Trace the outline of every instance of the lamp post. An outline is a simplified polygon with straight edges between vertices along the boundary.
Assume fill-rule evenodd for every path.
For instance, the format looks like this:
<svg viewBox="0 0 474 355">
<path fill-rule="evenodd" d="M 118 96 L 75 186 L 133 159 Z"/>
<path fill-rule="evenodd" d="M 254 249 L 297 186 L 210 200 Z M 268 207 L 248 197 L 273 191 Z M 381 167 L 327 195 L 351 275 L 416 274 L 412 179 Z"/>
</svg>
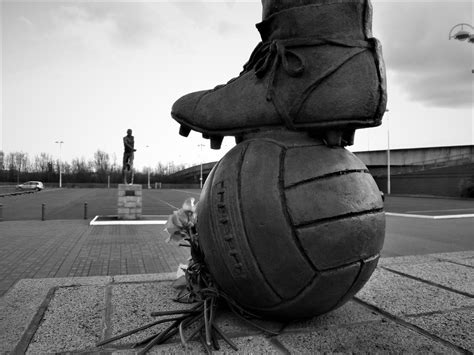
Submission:
<svg viewBox="0 0 474 355">
<path fill-rule="evenodd" d="M 61 149 L 63 143 L 65 143 L 61 140 L 59 141 L 55 141 L 55 143 L 59 144 L 59 188 L 62 188 L 62 178 L 61 155 Z"/>
<path fill-rule="evenodd" d="M 387 195 L 390 195 L 391 193 L 391 181 L 390 174 L 391 176 L 390 165 L 391 165 L 390 158 L 390 127 L 389 120 L 387 117 Z M 387 108 L 385 112 L 389 112 L 389 108 L 388 110 Z"/>
<path fill-rule="evenodd" d="M 474 30 L 474 27 L 469 24 L 465 23 L 461 23 L 452 27 L 449 33 L 449 40 L 454 39 L 461 41 L 465 41 L 466 39 L 470 44 L 474 43 L 474 33 L 471 33 L 463 28 L 467 27 L 471 30 Z M 453 34 L 453 31 L 460 26 L 460 30 Z"/>
<path fill-rule="evenodd" d="M 465 23 L 461 23 L 452 27 L 450 31 L 448 36 L 449 40 L 454 39 L 461 41 L 463 41 L 467 40 L 468 43 L 473 44 L 474 44 L 474 33 L 470 33 L 470 32 L 465 30 L 464 28 L 466 27 L 474 31 L 474 27 L 472 25 Z M 460 26 L 460 30 L 453 34 L 453 31 Z M 470 72 L 474 74 L 474 69 L 473 68 Z"/>
<path fill-rule="evenodd" d="M 201 151 L 200 158 L 201 156 L 200 171 L 200 187 L 202 190 L 203 184 L 203 163 L 202 154 L 202 150 L 204 146 L 204 144 L 199 144 L 198 147 L 200 147 Z"/>
<path fill-rule="evenodd" d="M 150 180 L 150 168 L 148 165 L 147 169 L 148 181 L 148 189 L 151 189 Z M 146 144 L 146 148 L 148 148 L 151 146 L 147 145 Z M 148 152 L 148 149 L 147 150 Z"/>
</svg>

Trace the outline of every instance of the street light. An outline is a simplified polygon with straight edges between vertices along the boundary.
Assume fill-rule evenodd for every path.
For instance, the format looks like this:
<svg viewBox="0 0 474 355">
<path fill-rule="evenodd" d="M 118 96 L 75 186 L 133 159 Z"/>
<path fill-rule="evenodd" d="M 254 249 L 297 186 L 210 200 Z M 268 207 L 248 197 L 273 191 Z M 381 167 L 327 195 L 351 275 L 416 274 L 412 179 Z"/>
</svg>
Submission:
<svg viewBox="0 0 474 355">
<path fill-rule="evenodd" d="M 390 160 L 390 126 L 388 116 L 386 120 L 387 122 L 387 195 L 390 195 L 391 193 L 391 182 L 390 173 L 391 175 L 390 168 L 391 163 Z M 386 109 L 385 112 L 389 112 L 389 109 Z"/>
<path fill-rule="evenodd" d="M 150 168 L 148 165 L 147 169 L 148 173 L 148 189 L 151 189 L 150 180 Z M 146 144 L 146 148 L 148 148 L 151 146 L 147 145 Z"/>
<path fill-rule="evenodd" d="M 200 157 L 201 155 L 200 172 L 200 187 L 202 190 L 203 184 L 203 163 L 202 154 L 202 150 L 204 146 L 204 144 L 200 144 L 197 146 L 201 148 L 201 152 Z"/>
<path fill-rule="evenodd" d="M 61 147 L 64 142 L 62 140 L 60 141 L 55 141 L 55 143 L 59 144 L 59 186 L 61 189 L 62 185 L 62 179 L 61 156 Z"/>
<path fill-rule="evenodd" d="M 474 43 L 474 34 L 472 34 L 468 31 L 463 28 L 466 27 L 474 31 L 474 27 L 469 24 L 465 23 L 461 23 L 452 27 L 452 28 L 449 33 L 449 40 L 454 39 L 461 41 L 469 40 L 468 41 L 470 44 Z M 453 31 L 460 26 L 460 30 L 453 34 Z"/>
</svg>

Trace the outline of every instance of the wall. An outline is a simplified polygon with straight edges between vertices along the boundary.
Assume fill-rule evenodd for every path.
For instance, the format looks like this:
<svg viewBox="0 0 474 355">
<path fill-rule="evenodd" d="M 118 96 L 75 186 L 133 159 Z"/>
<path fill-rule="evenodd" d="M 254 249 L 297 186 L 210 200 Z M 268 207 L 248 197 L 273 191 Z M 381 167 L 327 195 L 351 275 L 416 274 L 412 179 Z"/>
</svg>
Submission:
<svg viewBox="0 0 474 355">
<path fill-rule="evenodd" d="M 395 175 L 391 175 L 391 194 L 429 195 L 459 197 L 474 197 L 474 164 L 467 164 L 462 166 L 451 167 L 434 169 L 416 173 L 403 174 Z M 379 176 L 374 178 L 381 191 L 387 192 L 387 180 L 386 176 Z"/>
<path fill-rule="evenodd" d="M 435 147 L 427 148 L 399 149 L 390 150 L 390 159 L 391 165 L 400 165 L 421 164 L 437 161 L 443 161 L 457 159 L 474 155 L 474 145 L 467 145 L 465 146 Z M 354 154 L 368 166 L 378 166 L 387 164 L 387 150 L 381 150 L 377 151 L 359 152 L 354 152 Z"/>
</svg>

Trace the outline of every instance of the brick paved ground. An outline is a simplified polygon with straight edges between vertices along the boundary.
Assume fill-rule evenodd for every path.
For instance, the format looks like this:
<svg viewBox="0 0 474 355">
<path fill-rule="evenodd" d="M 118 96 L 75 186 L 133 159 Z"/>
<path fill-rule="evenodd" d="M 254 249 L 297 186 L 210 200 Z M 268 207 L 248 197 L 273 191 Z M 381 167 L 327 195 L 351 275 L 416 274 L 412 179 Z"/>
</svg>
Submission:
<svg viewBox="0 0 474 355">
<path fill-rule="evenodd" d="M 161 225 L 127 226 L 89 226 L 88 221 L 80 220 L 56 220 L 52 221 L 5 221 L 0 224 L 0 297 L 17 281 L 24 278 L 35 278 L 89 276 L 155 273 L 176 271 L 179 263 L 185 263 L 189 255 L 189 251 L 174 244 L 165 243 Z"/>
</svg>

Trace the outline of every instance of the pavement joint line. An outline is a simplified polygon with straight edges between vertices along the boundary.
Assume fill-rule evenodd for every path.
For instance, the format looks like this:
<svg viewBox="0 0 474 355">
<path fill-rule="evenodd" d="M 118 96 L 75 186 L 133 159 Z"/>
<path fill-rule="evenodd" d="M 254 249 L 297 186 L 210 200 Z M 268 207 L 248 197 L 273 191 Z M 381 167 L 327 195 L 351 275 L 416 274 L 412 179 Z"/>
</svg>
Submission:
<svg viewBox="0 0 474 355">
<path fill-rule="evenodd" d="M 290 355 L 291 353 L 279 340 L 277 337 L 278 335 L 274 336 L 272 336 L 268 338 L 268 341 L 276 348 L 284 354 L 286 355 Z"/>
<path fill-rule="evenodd" d="M 474 214 L 468 214 L 448 215 L 435 216 L 425 215 L 413 214 L 401 213 L 385 212 L 385 215 L 388 216 L 401 217 L 414 218 L 435 219 L 433 220 L 451 219 L 466 218 L 470 218 L 474 217 Z"/>
<path fill-rule="evenodd" d="M 20 340 L 15 347 L 12 353 L 15 354 L 25 354 L 36 332 L 40 326 L 42 320 L 55 293 L 60 287 L 56 286 L 49 289 L 49 290 L 40 306 L 36 312 L 22 336 Z"/>
<path fill-rule="evenodd" d="M 104 299 L 105 308 L 103 316 L 103 326 L 102 339 L 99 340 L 101 341 L 110 338 L 112 335 L 112 316 L 113 312 L 112 297 L 112 286 L 109 282 L 109 284 L 105 286 Z M 113 276 L 112 278 L 112 283 L 113 281 Z"/>
<path fill-rule="evenodd" d="M 368 303 L 354 296 L 354 301 L 359 304 L 368 308 L 380 314 L 403 327 L 416 332 L 421 335 L 426 337 L 434 341 L 441 343 L 446 346 L 452 349 L 467 355 L 473 353 L 468 350 L 463 348 L 433 334 L 420 327 L 398 317 L 378 307 Z"/>
<path fill-rule="evenodd" d="M 474 306 L 462 306 L 464 307 L 454 308 L 456 309 L 443 310 L 427 312 L 414 314 L 407 314 L 403 316 L 405 317 L 414 318 L 418 318 L 427 316 L 436 315 L 446 314 L 460 312 L 467 310 L 474 310 Z"/>
<path fill-rule="evenodd" d="M 465 264 L 458 262 L 447 259 L 440 258 L 437 260 L 443 261 L 441 262 L 446 262 L 461 266 L 467 267 L 470 268 L 474 268 L 474 266 L 466 264 Z"/>
<path fill-rule="evenodd" d="M 396 270 L 390 269 L 389 266 L 381 266 L 381 269 L 394 273 L 400 276 L 405 277 L 436 287 L 446 290 L 450 292 L 456 293 L 470 298 L 474 298 L 474 295 L 467 292 L 457 290 L 437 283 L 404 273 Z"/>
</svg>

